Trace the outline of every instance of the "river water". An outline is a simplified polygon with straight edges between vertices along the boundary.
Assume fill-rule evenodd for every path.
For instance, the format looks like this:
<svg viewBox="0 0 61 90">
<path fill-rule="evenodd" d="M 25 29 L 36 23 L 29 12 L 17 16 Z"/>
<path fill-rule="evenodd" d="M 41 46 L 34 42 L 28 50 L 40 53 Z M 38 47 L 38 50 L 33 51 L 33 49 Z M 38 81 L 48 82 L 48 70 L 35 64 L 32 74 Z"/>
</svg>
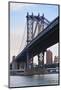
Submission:
<svg viewBox="0 0 61 90">
<path fill-rule="evenodd" d="M 51 85 L 56 84 L 54 85 L 58 84 L 58 74 L 47 74 L 43 75 L 39 75 L 27 76 L 10 76 L 10 87 L 19 87 L 26 86 L 30 86 L 43 85 Z"/>
</svg>

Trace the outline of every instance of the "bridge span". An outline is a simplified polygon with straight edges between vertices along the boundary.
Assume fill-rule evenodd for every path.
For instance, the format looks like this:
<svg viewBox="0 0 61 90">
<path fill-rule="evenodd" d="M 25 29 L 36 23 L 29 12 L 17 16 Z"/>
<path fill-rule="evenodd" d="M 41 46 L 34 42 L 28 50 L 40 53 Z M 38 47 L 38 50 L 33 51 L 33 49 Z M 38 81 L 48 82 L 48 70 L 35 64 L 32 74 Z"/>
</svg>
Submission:
<svg viewBox="0 0 61 90">
<path fill-rule="evenodd" d="M 59 17 L 58 17 L 54 19 L 47 27 L 34 38 L 22 51 L 22 52 L 19 53 L 16 57 L 16 61 L 18 62 L 22 61 L 21 60 L 26 62 L 27 58 L 27 54 L 29 54 L 28 57 L 30 54 L 29 60 L 31 57 L 32 56 L 33 57 L 41 52 L 45 51 L 47 48 L 59 42 Z"/>
</svg>

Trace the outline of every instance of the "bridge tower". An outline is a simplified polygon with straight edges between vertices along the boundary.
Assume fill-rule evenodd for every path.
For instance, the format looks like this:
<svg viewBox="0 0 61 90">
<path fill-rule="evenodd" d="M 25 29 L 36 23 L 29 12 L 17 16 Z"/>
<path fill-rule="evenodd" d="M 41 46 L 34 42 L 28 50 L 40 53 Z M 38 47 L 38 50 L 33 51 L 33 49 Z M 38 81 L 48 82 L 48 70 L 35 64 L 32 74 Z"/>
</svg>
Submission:
<svg viewBox="0 0 61 90">
<path fill-rule="evenodd" d="M 28 12 L 26 18 L 27 16 L 27 44 L 28 44 L 32 41 L 33 37 L 33 12 L 31 16 L 30 16 Z"/>
<path fill-rule="evenodd" d="M 27 19 L 27 45 L 32 41 L 33 37 L 33 12 L 31 16 L 30 16 L 28 12 L 26 17 Z M 32 53 L 29 52 L 29 50 L 27 50 L 27 68 L 31 69 L 33 66 L 33 58 Z"/>
<path fill-rule="evenodd" d="M 28 12 L 26 17 L 27 19 L 27 46 L 35 37 L 35 35 L 37 35 L 44 30 L 44 29 L 49 23 L 49 21 L 44 17 L 44 13 L 41 17 L 39 13 L 37 16 L 34 16 L 32 12 L 32 15 L 28 15 L 30 14 Z M 44 51 L 40 51 L 42 52 L 38 54 L 38 65 L 43 64 L 44 64 Z M 29 66 L 33 67 L 31 65 L 33 65 L 33 57 L 32 53 L 29 53 L 29 50 L 27 50 L 27 62 L 28 66 L 30 61 L 30 64 L 32 61 L 32 64 Z M 38 33 L 37 31 L 38 29 Z M 29 60 L 30 59 L 32 60 Z"/>
</svg>

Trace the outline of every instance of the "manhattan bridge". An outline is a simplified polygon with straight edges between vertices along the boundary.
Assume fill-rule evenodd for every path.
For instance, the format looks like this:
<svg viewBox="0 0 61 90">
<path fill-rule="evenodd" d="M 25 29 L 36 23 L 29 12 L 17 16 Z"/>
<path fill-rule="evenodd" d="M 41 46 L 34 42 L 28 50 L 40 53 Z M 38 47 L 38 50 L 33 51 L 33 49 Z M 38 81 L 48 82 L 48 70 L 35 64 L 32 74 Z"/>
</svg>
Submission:
<svg viewBox="0 0 61 90">
<path fill-rule="evenodd" d="M 33 68 L 33 60 L 34 56 L 36 56 L 37 54 L 38 60 L 38 64 L 39 70 L 41 67 L 41 70 L 38 71 L 41 71 L 42 69 L 42 68 L 44 65 L 44 55 L 47 49 L 48 48 L 53 45 L 57 43 L 59 43 L 59 16 L 57 17 L 51 22 L 47 19 L 45 18 L 44 14 L 40 16 L 39 12 L 38 15 L 34 15 L 32 12 L 32 15 L 29 15 L 29 13 L 27 13 L 26 18 L 27 21 L 26 26 L 27 27 L 25 31 L 24 32 L 24 36 L 22 37 L 24 38 L 25 34 L 27 38 L 24 39 L 24 41 L 25 44 L 22 50 L 23 51 L 20 51 L 16 57 L 13 57 L 14 60 L 12 61 L 14 62 L 13 67 L 18 70 L 19 70 L 20 67 L 23 67 L 24 69 L 24 71 L 32 72 Z M 23 43 L 23 39 L 22 39 L 22 40 Z M 26 33 L 25 32 L 26 30 Z M 22 43 L 21 44 L 22 46 Z"/>
</svg>

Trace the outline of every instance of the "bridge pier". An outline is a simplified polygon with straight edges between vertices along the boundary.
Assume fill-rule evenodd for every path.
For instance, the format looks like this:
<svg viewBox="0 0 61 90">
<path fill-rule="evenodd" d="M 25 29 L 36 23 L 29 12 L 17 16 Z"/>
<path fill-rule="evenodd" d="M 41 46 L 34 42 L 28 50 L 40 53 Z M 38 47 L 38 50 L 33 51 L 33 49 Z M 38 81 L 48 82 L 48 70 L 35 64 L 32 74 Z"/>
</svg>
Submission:
<svg viewBox="0 0 61 90">
<path fill-rule="evenodd" d="M 38 54 L 38 66 L 41 66 L 39 65 L 43 66 L 44 64 L 44 51 Z"/>
<path fill-rule="evenodd" d="M 33 59 L 32 52 L 31 54 L 28 50 L 27 52 L 27 61 L 26 65 L 27 63 L 26 68 L 28 69 L 32 69 L 33 65 Z"/>
</svg>

